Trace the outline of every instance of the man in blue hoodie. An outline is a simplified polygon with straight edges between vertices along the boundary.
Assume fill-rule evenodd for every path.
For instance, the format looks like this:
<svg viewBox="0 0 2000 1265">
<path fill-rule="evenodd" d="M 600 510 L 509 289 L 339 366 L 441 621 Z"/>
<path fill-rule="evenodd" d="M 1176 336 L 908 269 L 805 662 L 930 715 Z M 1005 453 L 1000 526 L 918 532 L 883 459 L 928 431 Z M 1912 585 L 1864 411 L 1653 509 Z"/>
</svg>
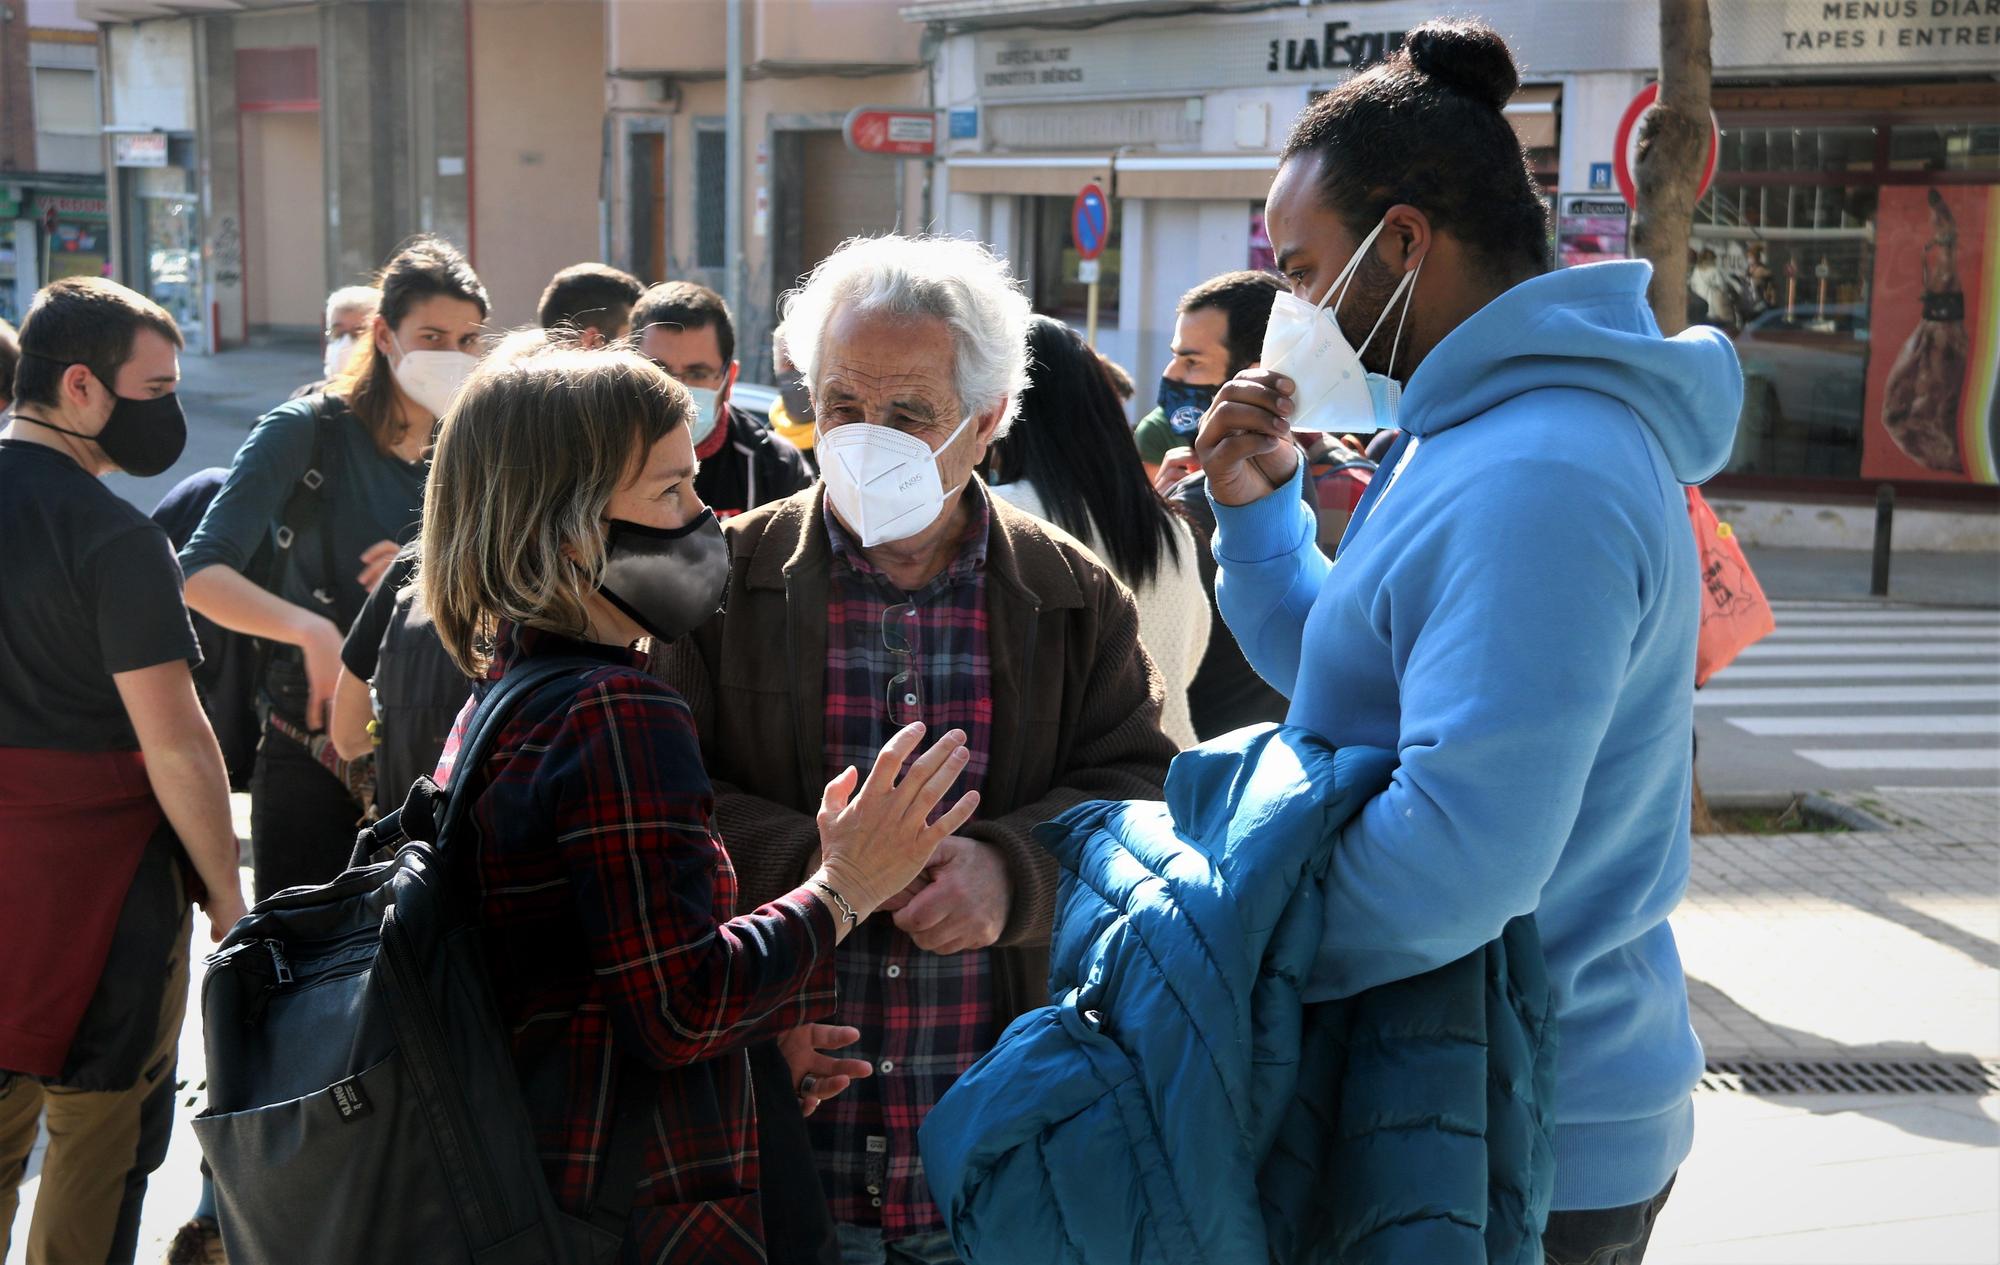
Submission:
<svg viewBox="0 0 2000 1265">
<path fill-rule="evenodd" d="M 1416 28 L 1398 53 L 1309 106 L 1293 132 L 1268 202 L 1267 225 L 1291 293 L 1278 296 L 1261 363 L 1222 388 L 1197 441 L 1218 518 L 1219 603 L 1256 669 L 1291 700 L 1289 720 L 1335 743 L 1394 747 L 1401 759 L 1394 782 L 1340 834 L 1326 881 L 1329 909 L 1310 996 L 1337 998 L 1449 963 L 1496 937 L 1510 917 L 1534 911 L 1557 992 L 1560 1037 L 1556 1190 L 1544 1248 L 1553 1265 L 1636 1263 L 1692 1139 L 1691 1089 L 1703 1069 L 1669 917 L 1688 877 L 1693 670 L 1698 621 L 1697 557 L 1681 488 L 1715 474 L 1731 449 L 1741 377 L 1729 342 L 1705 328 L 1664 340 L 1647 304 L 1645 263 L 1610 263 L 1546 273 L 1546 216 L 1502 108 L 1519 83 L 1505 43 L 1480 24 L 1441 20 Z M 1402 429 L 1330 564 L 1299 501 L 1293 427 L 1343 432 Z"/>
</svg>

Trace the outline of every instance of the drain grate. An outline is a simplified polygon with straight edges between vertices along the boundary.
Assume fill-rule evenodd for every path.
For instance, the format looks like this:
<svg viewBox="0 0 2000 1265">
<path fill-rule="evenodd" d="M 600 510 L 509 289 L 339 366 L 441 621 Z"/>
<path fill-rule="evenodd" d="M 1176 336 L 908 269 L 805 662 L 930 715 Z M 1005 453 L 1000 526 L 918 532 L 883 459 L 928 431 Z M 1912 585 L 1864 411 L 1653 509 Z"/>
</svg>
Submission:
<svg viewBox="0 0 2000 1265">
<path fill-rule="evenodd" d="M 2000 1093 L 2000 1062 L 1963 1059 L 1897 1060 L 1747 1060 L 1711 1060 L 1697 1089 L 1704 1091 L 1772 1095 L 1828 1093 L 1839 1094 L 1940 1094 L 1978 1096 Z"/>
</svg>

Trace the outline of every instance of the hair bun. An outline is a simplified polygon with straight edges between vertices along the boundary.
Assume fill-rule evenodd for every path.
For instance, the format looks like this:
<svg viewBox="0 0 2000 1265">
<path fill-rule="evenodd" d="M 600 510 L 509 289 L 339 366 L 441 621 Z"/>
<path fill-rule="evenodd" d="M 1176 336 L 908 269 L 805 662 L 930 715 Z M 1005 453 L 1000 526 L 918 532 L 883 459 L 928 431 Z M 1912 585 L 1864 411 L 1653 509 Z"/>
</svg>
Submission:
<svg viewBox="0 0 2000 1265">
<path fill-rule="evenodd" d="M 1477 99 L 1497 110 L 1502 109 L 1520 86 L 1519 73 L 1507 44 L 1495 30 L 1481 22 L 1459 19 L 1431 19 L 1407 33 L 1403 49 L 1414 69 L 1438 82 Z"/>
</svg>

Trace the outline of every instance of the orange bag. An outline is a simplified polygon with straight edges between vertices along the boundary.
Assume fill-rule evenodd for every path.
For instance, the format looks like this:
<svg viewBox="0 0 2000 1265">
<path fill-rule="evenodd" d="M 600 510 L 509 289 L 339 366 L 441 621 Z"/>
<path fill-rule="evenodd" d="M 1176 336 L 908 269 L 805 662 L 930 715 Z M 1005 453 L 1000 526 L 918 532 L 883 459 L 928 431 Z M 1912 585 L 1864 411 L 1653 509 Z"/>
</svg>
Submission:
<svg viewBox="0 0 2000 1265">
<path fill-rule="evenodd" d="M 1697 649 L 1696 686 L 1701 687 L 1749 646 L 1776 629 L 1771 608 L 1729 524 L 1720 522 L 1698 488 L 1686 488 L 1690 518 L 1696 540 L 1702 581 L 1702 608 Z"/>
</svg>

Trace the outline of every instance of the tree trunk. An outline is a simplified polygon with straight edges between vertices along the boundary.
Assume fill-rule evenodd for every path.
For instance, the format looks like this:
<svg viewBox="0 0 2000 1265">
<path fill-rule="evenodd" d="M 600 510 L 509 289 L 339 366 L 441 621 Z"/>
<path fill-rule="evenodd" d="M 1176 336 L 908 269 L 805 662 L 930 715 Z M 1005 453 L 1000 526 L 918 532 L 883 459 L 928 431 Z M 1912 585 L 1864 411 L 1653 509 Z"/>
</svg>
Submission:
<svg viewBox="0 0 2000 1265">
<path fill-rule="evenodd" d="M 1671 336 L 1687 326 L 1687 284 L 1693 212 L 1711 133 L 1711 24 L 1708 0 L 1660 0 L 1660 69 L 1658 102 L 1641 126 L 1634 172 L 1638 198 L 1630 235 L 1634 254 L 1651 262 L 1654 270 L 1648 297 L 1661 331 Z"/>
<path fill-rule="evenodd" d="M 1662 333 L 1670 336 L 1686 328 L 1693 215 L 1711 133 L 1712 28 L 1708 0 L 1660 0 L 1660 68 L 1658 105 L 1642 122 L 1633 175 L 1638 197 L 1630 233 L 1633 252 L 1654 266 L 1647 297 Z M 1696 774 L 1693 784 L 1691 814 L 1694 834 L 1709 834 L 1718 830 Z"/>
</svg>

